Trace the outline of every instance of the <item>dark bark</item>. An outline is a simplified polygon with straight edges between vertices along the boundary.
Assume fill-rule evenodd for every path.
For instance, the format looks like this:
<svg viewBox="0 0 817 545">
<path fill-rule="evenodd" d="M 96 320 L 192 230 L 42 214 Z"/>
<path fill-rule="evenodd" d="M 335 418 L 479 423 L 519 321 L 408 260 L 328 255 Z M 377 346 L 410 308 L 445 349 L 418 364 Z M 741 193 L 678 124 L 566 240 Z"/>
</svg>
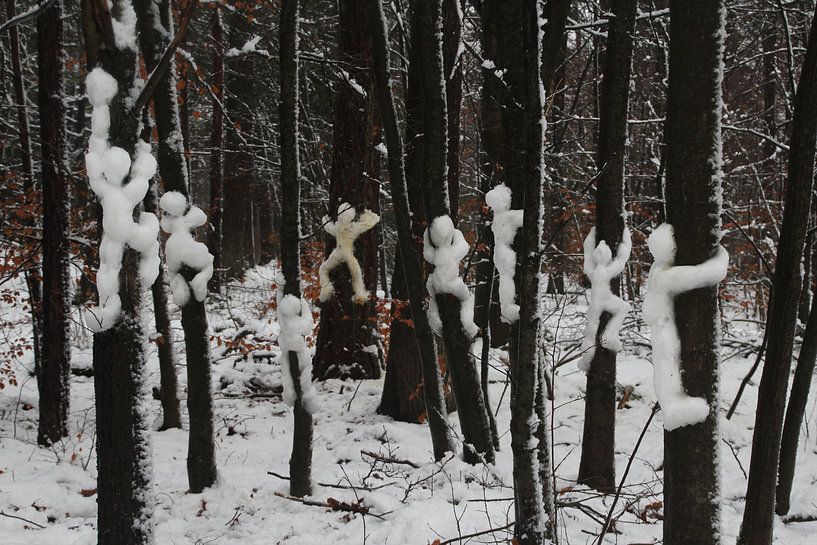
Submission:
<svg viewBox="0 0 817 545">
<path fill-rule="evenodd" d="M 817 16 L 812 21 L 806 54 L 795 99 L 792 127 L 785 204 L 774 275 L 774 297 L 770 305 L 767 324 L 769 340 L 759 390 L 745 509 L 738 540 L 739 545 L 764 545 L 772 542 L 778 461 L 784 413 L 801 286 L 801 264 L 811 204 L 817 131 Z"/>
<path fill-rule="evenodd" d="M 460 173 L 460 140 L 461 136 L 460 125 L 463 75 L 461 62 L 458 56 L 460 51 L 462 27 L 460 15 L 464 0 L 443 0 L 442 5 L 443 21 L 442 25 L 443 47 L 443 72 L 446 94 L 447 124 L 447 184 L 449 196 L 449 214 L 456 226 L 458 221 Z"/>
<path fill-rule="evenodd" d="M 612 15 L 609 20 L 601 94 L 599 136 L 599 148 L 596 161 L 598 171 L 596 211 L 597 243 L 604 241 L 615 256 L 625 224 L 624 193 L 628 110 L 633 34 L 637 4 L 637 0 L 612 0 Z M 606 311 L 601 317 L 596 336 L 596 348 L 587 376 L 584 428 L 578 482 L 608 494 L 615 490 L 615 465 L 616 353 L 601 346 L 599 341 L 611 316 Z M 610 284 L 611 291 L 616 296 L 620 294 L 620 280 L 617 276 Z"/>
<path fill-rule="evenodd" d="M 224 268 L 222 256 L 223 232 L 222 220 L 224 195 L 224 86 L 224 61 L 225 47 L 222 22 L 221 9 L 216 9 L 213 18 L 212 36 L 213 46 L 213 84 L 212 125 L 210 141 L 211 150 L 210 171 L 210 190 L 208 247 L 210 252 L 214 257 L 214 273 L 209 286 L 212 291 L 220 292 L 224 278 Z"/>
<path fill-rule="evenodd" d="M 279 32 L 280 54 L 281 94 L 279 109 L 281 129 L 281 176 L 282 222 L 280 242 L 281 246 L 281 264 L 285 282 L 285 294 L 301 298 L 299 241 L 300 235 L 300 173 L 298 139 L 298 73 L 299 57 L 298 52 L 299 0 L 283 0 Z M 282 360 L 282 365 L 289 365 L 289 370 L 295 389 L 293 447 L 290 459 L 290 494 L 299 497 L 311 494 L 312 435 L 313 431 L 312 414 L 304 407 L 300 378 L 300 368 L 297 353 L 290 350 Z"/>
<path fill-rule="evenodd" d="M 68 230 L 68 184 L 63 166 L 65 135 L 64 91 L 62 73 L 63 45 L 62 2 L 58 1 L 37 17 L 40 130 L 42 157 L 43 231 L 42 334 L 41 357 L 38 379 L 39 401 L 39 414 L 38 443 L 47 446 L 66 436 L 70 389 L 69 380 L 70 372 L 68 262 L 69 253 Z"/>
<path fill-rule="evenodd" d="M 403 146 L 399 131 L 389 72 L 389 51 L 385 17 L 381 0 L 368 0 L 368 20 L 373 42 L 376 89 L 388 151 L 389 174 L 398 238 L 398 250 L 402 257 L 402 266 L 412 308 L 423 310 L 413 315 L 414 330 L 420 355 L 423 383 L 423 391 L 435 458 L 440 461 L 447 451 L 453 451 L 453 444 L 448 428 L 434 338 L 425 313 L 421 258 L 412 235 L 411 214 L 406 184 L 406 174 L 403 153 Z"/>
<path fill-rule="evenodd" d="M 348 69 L 349 81 L 341 81 L 336 92 L 333 124 L 334 140 L 330 186 L 329 213 L 334 220 L 342 203 L 350 203 L 359 213 L 366 209 L 379 213 L 379 182 L 376 178 L 379 168 L 378 154 L 373 147 L 379 139 L 380 125 L 377 112 L 372 69 L 372 41 L 368 32 L 365 0 L 340 0 L 340 27 L 339 58 L 357 69 Z M 318 379 L 339 378 L 380 378 L 383 360 L 382 345 L 377 329 L 375 296 L 362 303 L 352 302 L 351 275 L 344 265 L 331 272 L 335 293 L 331 299 L 321 303 L 320 325 L 313 362 L 313 376 Z M 378 229 L 374 227 L 356 239 L 354 251 L 362 270 L 366 289 L 372 294 L 376 292 L 379 254 Z M 326 236 L 326 255 L 335 248 L 335 237 Z"/>
<path fill-rule="evenodd" d="M 674 226 L 677 249 L 675 265 L 697 265 L 716 255 L 720 238 L 721 152 L 720 115 L 725 8 L 722 0 L 692 0 L 671 3 L 669 67 L 669 84 L 665 130 L 666 150 L 666 220 Z M 681 427 L 664 434 L 664 543 L 668 545 L 688 544 L 713 545 L 719 542 L 719 479 L 717 474 L 718 410 L 712 410 L 705 422 Z M 719 352 L 719 325 L 717 285 L 683 293 L 675 298 L 675 320 L 681 344 L 680 364 L 684 387 L 690 396 L 705 398 L 711 407 L 717 407 Z"/>
</svg>

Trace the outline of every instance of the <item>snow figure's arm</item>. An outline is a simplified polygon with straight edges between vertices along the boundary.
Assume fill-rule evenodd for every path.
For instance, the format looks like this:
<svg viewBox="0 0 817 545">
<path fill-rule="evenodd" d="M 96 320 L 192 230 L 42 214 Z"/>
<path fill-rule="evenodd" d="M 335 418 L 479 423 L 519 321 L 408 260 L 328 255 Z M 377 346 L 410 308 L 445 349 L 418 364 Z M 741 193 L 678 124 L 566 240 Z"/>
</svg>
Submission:
<svg viewBox="0 0 817 545">
<path fill-rule="evenodd" d="M 150 180 L 155 174 L 157 169 L 157 163 L 151 152 L 150 145 L 143 141 L 138 141 L 130 174 L 130 181 L 122 189 L 129 202 L 135 207 L 143 200 L 149 188 Z"/>
<path fill-rule="evenodd" d="M 593 258 L 593 253 L 596 247 L 596 228 L 592 227 L 585 239 L 583 244 L 584 256 L 584 273 L 591 279 L 596 267 Z"/>
<path fill-rule="evenodd" d="M 280 331 L 278 338 L 278 343 L 281 350 L 281 371 L 284 390 L 283 399 L 288 405 L 293 406 L 297 397 L 294 378 L 291 371 L 289 353 L 294 352 L 297 358 L 301 401 L 308 412 L 313 415 L 318 408 L 316 393 L 311 381 L 312 373 L 311 355 L 305 338 L 313 332 L 313 322 L 312 315 L 306 300 L 290 294 L 284 295 L 284 286 L 283 279 L 279 277 L 277 296 L 278 307 L 277 312 Z"/>
<path fill-rule="evenodd" d="M 716 285 L 725 278 L 728 268 L 729 256 L 728 252 L 724 247 L 719 245 L 716 255 L 699 265 L 681 266 L 674 266 L 661 273 L 661 282 L 672 295 L 676 295 L 688 291 Z"/>
<path fill-rule="evenodd" d="M 622 238 L 617 248 L 615 257 L 610 264 L 609 269 L 613 276 L 617 276 L 622 273 L 630 257 L 632 249 L 632 241 L 629 229 L 625 226 L 622 234 Z"/>
<path fill-rule="evenodd" d="M 353 239 L 354 241 L 362 234 L 373 228 L 379 221 L 379 216 L 367 209 L 365 209 L 356 220 L 352 221 L 350 226 Z"/>
<path fill-rule="evenodd" d="M 158 275 L 161 264 L 159 254 L 159 247 L 158 234 L 160 226 L 158 218 L 152 213 L 146 212 L 142 212 L 138 223 L 134 229 L 128 244 L 130 246 L 141 254 L 139 272 L 140 280 L 144 286 L 151 286 L 155 281 Z"/>
</svg>

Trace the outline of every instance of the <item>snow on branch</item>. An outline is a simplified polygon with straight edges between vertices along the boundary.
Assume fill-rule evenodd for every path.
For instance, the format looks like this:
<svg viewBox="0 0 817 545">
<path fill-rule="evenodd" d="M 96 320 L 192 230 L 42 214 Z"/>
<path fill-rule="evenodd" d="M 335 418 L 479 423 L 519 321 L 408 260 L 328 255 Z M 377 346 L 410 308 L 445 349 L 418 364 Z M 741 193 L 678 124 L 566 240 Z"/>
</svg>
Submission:
<svg viewBox="0 0 817 545">
<path fill-rule="evenodd" d="M 470 337 L 474 337 L 479 330 L 473 320 L 474 302 L 470 291 L 460 276 L 459 271 L 460 261 L 466 257 L 469 251 L 469 246 L 460 230 L 455 228 L 450 216 L 444 215 L 434 219 L 424 233 L 423 257 L 429 263 L 435 266 L 427 281 L 427 287 L 430 297 L 428 316 L 431 327 L 440 332 L 442 325 L 436 300 L 437 294 L 450 294 L 459 299 L 462 326 Z"/>
<path fill-rule="evenodd" d="M 354 254 L 354 243 L 360 235 L 374 227 L 379 221 L 379 216 L 366 208 L 358 215 L 355 208 L 347 203 L 341 203 L 338 208 L 337 221 L 332 221 L 324 217 L 325 230 L 336 239 L 336 246 L 320 267 L 319 272 L 319 277 L 321 289 L 319 298 L 322 302 L 331 299 L 335 292 L 335 288 L 330 277 L 331 271 L 345 263 L 350 273 L 353 293 L 352 299 L 354 303 L 363 303 L 368 299 L 369 294 L 365 287 L 362 271 L 359 263 Z"/>
<path fill-rule="evenodd" d="M 143 285 L 152 285 L 159 271 L 158 240 L 159 221 L 154 214 L 142 212 L 138 223 L 133 221 L 133 211 L 142 201 L 149 187 L 150 180 L 156 173 L 156 161 L 151 153 L 149 144 L 139 141 L 136 145 L 134 159 L 122 148 L 109 146 L 110 116 L 109 105 L 118 91 L 117 81 L 101 68 L 96 68 L 86 78 L 87 94 L 93 109 L 91 119 L 92 131 L 85 159 L 89 184 L 103 207 L 102 236 L 100 247 L 100 265 L 97 277 L 100 307 L 89 311 L 88 322 L 90 328 L 96 331 L 103 331 L 113 326 L 119 318 L 121 307 L 119 292 L 119 277 L 124 249 L 126 244 L 141 254 L 139 277 Z M 130 171 L 129 183 L 122 183 Z"/>
<path fill-rule="evenodd" d="M 512 191 L 504 183 L 497 186 L 487 193 L 485 197 L 486 203 L 493 211 L 492 231 L 494 235 L 494 263 L 499 275 L 499 292 L 501 321 L 508 323 L 512 323 L 519 319 L 519 305 L 515 303 L 516 293 L 514 278 L 516 269 L 516 253 L 512 247 L 517 230 L 523 225 L 523 210 L 511 210 Z"/>
<path fill-rule="evenodd" d="M 317 411 L 317 396 L 311 380 L 312 376 L 312 355 L 305 338 L 312 333 L 314 327 L 312 313 L 306 300 L 291 294 L 284 294 L 284 280 L 282 275 L 276 279 L 278 284 L 277 295 L 277 313 L 280 330 L 278 338 L 278 343 L 281 350 L 281 366 L 282 380 L 284 389 L 283 398 L 288 405 L 293 406 L 297 398 L 294 379 L 292 375 L 289 363 L 289 353 L 293 352 L 297 355 L 301 396 L 301 400 L 305 408 L 311 415 Z"/>
<path fill-rule="evenodd" d="M 170 234 L 165 246 L 169 281 L 175 304 L 182 308 L 189 300 L 191 290 L 196 300 L 200 302 L 204 300 L 207 294 L 207 285 L 213 274 L 213 258 L 206 245 L 195 240 L 193 233 L 195 229 L 208 223 L 204 212 L 198 207 L 189 205 L 186 197 L 180 192 L 172 191 L 164 194 L 160 200 L 160 206 L 164 213 L 161 222 L 162 230 Z M 197 271 L 189 283 L 181 273 L 184 266 Z"/>
<path fill-rule="evenodd" d="M 610 284 L 612 280 L 621 274 L 629 258 L 632 246 L 629 229 L 624 228 L 621 242 L 617 248 L 615 260 L 608 245 L 603 240 L 596 245 L 596 228 L 592 227 L 584 242 L 584 271 L 591 283 L 591 295 L 587 315 L 587 322 L 582 347 L 582 357 L 579 363 L 579 368 L 587 373 L 596 350 L 596 336 L 602 314 L 607 311 L 611 316 L 601 337 L 601 347 L 614 352 L 620 352 L 622 345 L 619 335 L 624 320 L 631 307 L 619 297 L 612 293 Z"/>
<path fill-rule="evenodd" d="M 689 396 L 683 387 L 680 365 L 681 344 L 674 317 L 674 297 L 683 292 L 716 285 L 726 276 L 729 258 L 728 253 L 723 246 L 719 246 L 716 255 L 700 265 L 686 266 L 673 266 L 676 250 L 673 225 L 665 223 L 656 228 L 648 239 L 648 246 L 655 259 L 648 276 L 648 286 L 643 305 L 643 318 L 651 329 L 651 341 L 653 353 L 655 391 L 664 416 L 664 428 L 670 431 L 683 426 L 696 424 L 704 421 L 711 412 L 706 398 Z"/>
</svg>

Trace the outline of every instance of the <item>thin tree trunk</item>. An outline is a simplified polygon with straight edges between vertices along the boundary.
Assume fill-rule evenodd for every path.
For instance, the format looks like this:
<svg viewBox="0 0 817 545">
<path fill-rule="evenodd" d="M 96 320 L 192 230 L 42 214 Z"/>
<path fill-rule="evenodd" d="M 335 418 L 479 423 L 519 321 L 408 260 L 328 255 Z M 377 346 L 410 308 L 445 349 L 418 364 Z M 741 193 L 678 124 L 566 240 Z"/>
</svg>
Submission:
<svg viewBox="0 0 817 545">
<path fill-rule="evenodd" d="M 615 257 L 625 225 L 624 195 L 629 89 L 631 68 L 632 42 L 637 4 L 637 0 L 612 0 L 612 15 L 608 23 L 607 42 L 601 95 L 599 137 L 597 196 L 596 211 L 596 243 L 605 242 Z M 614 492 L 616 485 L 615 476 L 616 353 L 598 343 L 611 316 L 608 312 L 603 312 L 596 335 L 596 347 L 587 375 L 584 428 L 578 482 L 606 493 Z M 620 295 L 620 279 L 617 277 L 610 282 L 610 290 L 614 296 Z"/>
<path fill-rule="evenodd" d="M 813 17 L 805 59 L 796 95 L 792 123 L 788 178 L 783 219 L 778 246 L 774 277 L 774 297 L 770 306 L 767 324 L 769 342 L 758 392 L 758 398 L 745 510 L 738 539 L 739 545 L 765 545 L 772 542 L 777 474 L 781 437 L 800 293 L 802 287 L 801 264 L 811 204 L 817 131 L 817 17 Z"/>
<path fill-rule="evenodd" d="M 399 132 L 389 70 L 389 49 L 386 22 L 381 0 L 368 0 L 368 19 L 373 41 L 373 50 L 375 61 L 375 84 L 387 143 L 389 174 L 398 238 L 398 250 L 402 257 L 402 264 L 412 309 L 423 309 L 413 315 L 414 329 L 421 358 L 424 397 L 435 459 L 441 460 L 446 452 L 453 451 L 453 443 L 449 432 L 434 338 L 425 313 L 421 258 L 411 233 L 411 212 L 408 198 L 402 141 Z"/>
<path fill-rule="evenodd" d="M 674 265 L 697 265 L 708 260 L 718 251 L 721 223 L 721 137 L 720 133 L 722 68 L 725 27 L 725 9 L 723 0 L 692 0 L 681 3 L 672 3 L 670 15 L 669 85 L 665 128 L 666 150 L 666 220 L 674 226 L 677 249 Z M 682 293 L 675 298 L 675 320 L 681 345 L 680 363 L 684 386 L 689 395 L 706 399 L 711 411 L 705 422 L 680 427 L 664 433 L 664 545 L 696 544 L 713 545 L 720 542 L 718 454 L 718 414 L 717 410 L 720 327 L 718 309 L 717 285 Z"/>
<path fill-rule="evenodd" d="M 211 151 L 210 174 L 210 193 L 208 246 L 210 252 L 214 257 L 214 273 L 209 286 L 212 291 L 220 292 L 224 281 L 224 267 L 222 255 L 223 233 L 222 219 L 224 200 L 224 170 L 223 166 L 224 158 L 224 64 L 225 46 L 222 22 L 221 9 L 217 6 L 213 18 L 212 36 L 213 46 L 213 84 L 212 125 L 210 143 Z"/>
</svg>

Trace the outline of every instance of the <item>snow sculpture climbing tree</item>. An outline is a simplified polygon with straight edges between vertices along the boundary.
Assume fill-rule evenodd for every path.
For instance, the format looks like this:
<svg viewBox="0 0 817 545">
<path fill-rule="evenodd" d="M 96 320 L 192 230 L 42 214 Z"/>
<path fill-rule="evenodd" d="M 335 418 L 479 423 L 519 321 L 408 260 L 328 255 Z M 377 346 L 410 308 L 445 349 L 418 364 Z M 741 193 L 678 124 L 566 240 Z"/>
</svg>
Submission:
<svg viewBox="0 0 817 545">
<path fill-rule="evenodd" d="M 498 185 L 486 194 L 486 203 L 493 211 L 492 231 L 494 236 L 494 250 L 493 261 L 499 275 L 499 294 L 501 318 L 503 322 L 512 323 L 519 319 L 519 306 L 516 302 L 516 287 L 514 281 L 516 270 L 517 255 L 512 246 L 517 233 L 523 222 L 523 210 L 511 210 L 512 195 L 511 191 L 504 183 Z"/>
</svg>

